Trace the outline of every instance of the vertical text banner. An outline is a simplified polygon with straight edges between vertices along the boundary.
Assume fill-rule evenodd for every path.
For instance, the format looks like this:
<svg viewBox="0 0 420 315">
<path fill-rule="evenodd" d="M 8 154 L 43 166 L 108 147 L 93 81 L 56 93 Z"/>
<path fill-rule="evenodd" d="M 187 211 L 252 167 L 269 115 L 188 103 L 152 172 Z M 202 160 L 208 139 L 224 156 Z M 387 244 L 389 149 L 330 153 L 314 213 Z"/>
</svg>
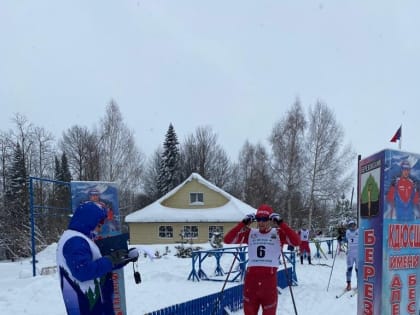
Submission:
<svg viewBox="0 0 420 315">
<path fill-rule="evenodd" d="M 385 150 L 361 161 L 359 165 L 360 231 L 361 239 L 359 249 L 360 257 L 358 278 L 360 294 L 358 298 L 358 315 L 386 315 L 419 314 L 420 310 L 419 299 L 420 288 L 418 283 L 420 275 L 420 205 L 419 201 L 420 167 L 420 155 L 416 154 L 393 150 Z"/>
</svg>

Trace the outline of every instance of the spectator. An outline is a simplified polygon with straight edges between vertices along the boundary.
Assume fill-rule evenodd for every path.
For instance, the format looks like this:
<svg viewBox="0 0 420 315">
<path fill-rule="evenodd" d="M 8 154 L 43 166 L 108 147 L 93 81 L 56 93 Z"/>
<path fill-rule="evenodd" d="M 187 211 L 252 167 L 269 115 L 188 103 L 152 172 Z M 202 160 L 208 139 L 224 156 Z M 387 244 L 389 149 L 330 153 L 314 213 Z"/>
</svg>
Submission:
<svg viewBox="0 0 420 315">
<path fill-rule="evenodd" d="M 79 205 L 71 219 L 68 228 L 62 235 L 57 246 L 57 261 L 60 283 L 66 310 L 68 315 L 114 315 L 113 304 L 113 285 L 111 271 L 122 267 L 131 261 L 136 261 L 138 258 L 138 253 L 136 249 L 129 251 L 126 249 L 117 250 L 110 256 L 103 257 L 98 247 L 93 241 L 93 237 L 99 233 L 106 218 L 106 211 L 96 203 L 88 201 Z"/>
</svg>

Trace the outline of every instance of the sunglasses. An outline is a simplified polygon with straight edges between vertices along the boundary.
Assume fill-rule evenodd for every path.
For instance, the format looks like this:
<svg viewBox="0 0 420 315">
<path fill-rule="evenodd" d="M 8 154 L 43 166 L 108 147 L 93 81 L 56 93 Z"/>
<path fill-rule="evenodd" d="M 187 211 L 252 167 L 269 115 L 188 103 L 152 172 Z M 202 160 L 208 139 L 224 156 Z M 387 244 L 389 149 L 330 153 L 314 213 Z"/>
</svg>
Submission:
<svg viewBox="0 0 420 315">
<path fill-rule="evenodd" d="M 265 222 L 269 220 L 269 218 L 267 217 L 257 217 L 255 218 L 257 222 Z"/>
</svg>

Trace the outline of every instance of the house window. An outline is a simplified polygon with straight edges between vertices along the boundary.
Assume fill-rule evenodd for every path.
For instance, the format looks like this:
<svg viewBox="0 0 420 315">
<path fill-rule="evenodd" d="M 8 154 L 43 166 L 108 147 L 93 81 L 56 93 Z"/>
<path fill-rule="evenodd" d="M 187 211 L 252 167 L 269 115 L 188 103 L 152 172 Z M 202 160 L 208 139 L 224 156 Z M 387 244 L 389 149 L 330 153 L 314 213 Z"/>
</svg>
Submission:
<svg viewBox="0 0 420 315">
<path fill-rule="evenodd" d="M 183 229 L 182 233 L 184 238 L 198 238 L 198 227 L 196 226 L 184 226 Z"/>
<path fill-rule="evenodd" d="M 223 226 L 209 226 L 209 239 L 211 239 L 214 233 L 220 233 L 218 234 L 223 235 Z"/>
<path fill-rule="evenodd" d="M 193 205 L 203 205 L 204 203 L 204 194 L 201 192 L 191 192 L 190 195 L 190 204 Z"/>
<path fill-rule="evenodd" d="M 171 226 L 159 226 L 159 237 L 162 238 L 173 238 L 173 227 Z"/>
</svg>

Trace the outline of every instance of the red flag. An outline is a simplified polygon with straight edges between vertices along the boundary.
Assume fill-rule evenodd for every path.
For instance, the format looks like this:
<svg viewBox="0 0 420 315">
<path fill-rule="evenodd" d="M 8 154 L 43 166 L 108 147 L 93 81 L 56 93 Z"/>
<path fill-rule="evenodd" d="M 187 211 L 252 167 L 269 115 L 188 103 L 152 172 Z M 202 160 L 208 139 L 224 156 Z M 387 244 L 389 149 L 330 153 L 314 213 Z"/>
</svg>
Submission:
<svg viewBox="0 0 420 315">
<path fill-rule="evenodd" d="M 401 126 L 400 126 L 394 135 L 391 139 L 390 142 L 397 142 L 397 140 L 400 140 L 402 131 L 401 128 L 402 130 Z"/>
</svg>

